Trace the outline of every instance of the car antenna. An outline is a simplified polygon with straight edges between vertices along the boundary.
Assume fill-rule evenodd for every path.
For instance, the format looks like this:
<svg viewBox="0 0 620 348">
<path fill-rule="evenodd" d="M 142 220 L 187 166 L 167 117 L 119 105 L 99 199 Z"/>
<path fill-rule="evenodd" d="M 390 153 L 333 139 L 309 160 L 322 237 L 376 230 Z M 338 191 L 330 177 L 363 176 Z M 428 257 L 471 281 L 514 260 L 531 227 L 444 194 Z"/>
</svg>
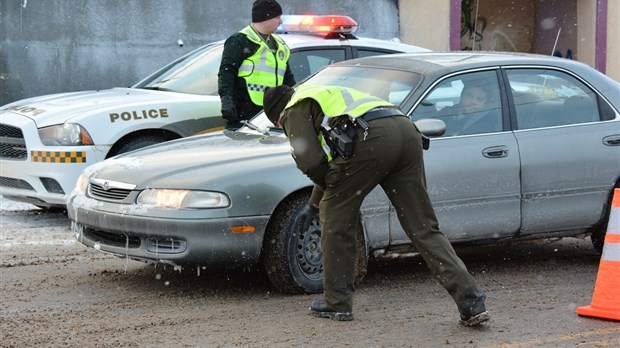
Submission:
<svg viewBox="0 0 620 348">
<path fill-rule="evenodd" d="M 551 50 L 551 55 L 553 56 L 556 49 L 558 40 L 561 32 L 562 27 L 561 26 L 558 30 L 558 31 L 554 45 L 552 51 Z"/>
<path fill-rule="evenodd" d="M 251 121 L 247 120 L 241 120 L 240 123 L 241 123 L 248 127 L 261 133 L 263 134 L 261 135 L 269 135 L 269 131 L 267 130 L 262 129 L 259 127 L 253 124 Z"/>
<path fill-rule="evenodd" d="M 556 38 L 551 54 L 553 56 L 555 52 L 559 38 L 562 28 L 562 26 L 560 26 L 558 30 L 558 32 Z M 562 25 L 565 25 L 566 19 L 566 15 L 565 13 Z"/>
</svg>

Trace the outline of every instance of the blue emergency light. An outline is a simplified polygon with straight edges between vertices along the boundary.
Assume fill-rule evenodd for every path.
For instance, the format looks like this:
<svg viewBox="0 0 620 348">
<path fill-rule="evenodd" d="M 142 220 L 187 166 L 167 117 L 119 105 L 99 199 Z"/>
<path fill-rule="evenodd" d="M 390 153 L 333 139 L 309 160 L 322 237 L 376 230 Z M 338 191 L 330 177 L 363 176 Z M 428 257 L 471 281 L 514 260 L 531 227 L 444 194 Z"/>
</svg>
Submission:
<svg viewBox="0 0 620 348">
<path fill-rule="evenodd" d="M 284 15 L 281 17 L 282 23 L 277 30 L 278 33 L 301 33 L 320 34 L 322 35 L 335 33 L 338 34 L 352 34 L 357 30 L 358 26 L 357 22 L 348 16 L 332 15 L 320 15 L 316 16 L 312 15 Z"/>
</svg>

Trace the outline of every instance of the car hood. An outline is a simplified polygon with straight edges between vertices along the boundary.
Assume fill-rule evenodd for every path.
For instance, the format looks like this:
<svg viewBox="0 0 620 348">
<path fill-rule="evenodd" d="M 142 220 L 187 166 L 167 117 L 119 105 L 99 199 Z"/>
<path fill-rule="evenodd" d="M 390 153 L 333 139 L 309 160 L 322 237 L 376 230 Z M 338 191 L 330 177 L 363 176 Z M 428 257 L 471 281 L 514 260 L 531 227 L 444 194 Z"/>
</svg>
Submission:
<svg viewBox="0 0 620 348">
<path fill-rule="evenodd" d="M 32 119 L 39 128 L 68 122 L 79 123 L 81 119 L 85 118 L 93 114 L 113 112 L 134 106 L 158 103 L 165 99 L 185 99 L 206 98 L 202 96 L 162 91 L 131 88 L 112 88 L 112 89 L 55 94 L 29 98 L 5 105 L 1 108 L 0 112 L 10 111 Z M 220 98 L 214 97 L 218 102 Z"/>
<path fill-rule="evenodd" d="M 217 189 L 226 190 L 227 185 L 253 184 L 249 180 L 260 181 L 257 176 L 278 180 L 272 175 L 284 175 L 303 186 L 309 185 L 309 181 L 296 167 L 289 151 L 290 146 L 286 137 L 281 132 L 271 135 L 264 135 L 257 133 L 233 132 L 228 130 L 180 139 L 148 147 L 114 157 L 88 167 L 84 172 L 86 176 L 136 185 L 136 189 L 153 188 L 162 188 L 181 189 L 185 188 L 200 189 Z"/>
</svg>

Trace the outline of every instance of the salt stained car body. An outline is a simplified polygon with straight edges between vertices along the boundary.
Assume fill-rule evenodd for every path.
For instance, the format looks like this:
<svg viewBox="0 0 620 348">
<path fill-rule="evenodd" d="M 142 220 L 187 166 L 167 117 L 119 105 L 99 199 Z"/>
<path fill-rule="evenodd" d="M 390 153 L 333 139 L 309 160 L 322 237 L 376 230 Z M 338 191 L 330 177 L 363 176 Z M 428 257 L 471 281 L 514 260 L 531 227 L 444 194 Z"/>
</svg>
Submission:
<svg viewBox="0 0 620 348">
<path fill-rule="evenodd" d="M 620 186 L 620 88 L 617 83 L 584 64 L 560 58 L 522 54 L 461 52 L 387 55 L 342 62 L 324 68 L 304 83 L 351 87 L 392 101 L 414 120 L 423 133 L 433 137 L 425 158 L 428 188 L 442 230 L 453 243 L 499 244 L 513 241 L 553 237 L 590 236 L 597 251 L 602 248 L 613 189 Z M 312 184 L 295 166 L 286 137 L 261 114 L 237 132 L 226 131 L 172 141 L 108 159 L 86 169 L 70 199 L 68 212 L 77 239 L 87 246 L 122 257 L 181 266 L 234 267 L 262 264 L 277 289 L 287 292 L 316 292 L 322 289 L 322 256 L 320 246 L 320 224 L 315 220 L 308 230 L 299 230 L 296 221 L 298 212 L 307 204 Z M 398 222 L 396 214 L 381 188 L 377 188 L 364 200 L 360 225 L 357 270 L 359 279 L 363 276 L 367 259 L 379 255 L 415 251 Z M 494 93 L 481 113 L 468 115 L 468 122 L 457 122 L 461 116 L 452 112 L 460 103 L 462 89 L 473 82 L 490 87 Z"/>
<path fill-rule="evenodd" d="M 43 207 L 64 207 L 79 175 L 87 166 L 121 153 L 149 145 L 223 127 L 217 90 L 217 77 L 224 41 L 219 41 L 202 47 L 176 60 L 129 88 L 116 88 L 105 90 L 56 94 L 20 100 L 0 107 L 0 187 L 5 198 L 29 203 Z M 284 16 L 280 35 L 291 48 L 290 65 L 296 80 L 300 81 L 323 66 L 331 63 L 354 58 L 388 53 L 429 51 L 420 47 L 391 41 L 360 38 L 352 35 L 358 25 L 351 18 L 344 16 Z"/>
</svg>

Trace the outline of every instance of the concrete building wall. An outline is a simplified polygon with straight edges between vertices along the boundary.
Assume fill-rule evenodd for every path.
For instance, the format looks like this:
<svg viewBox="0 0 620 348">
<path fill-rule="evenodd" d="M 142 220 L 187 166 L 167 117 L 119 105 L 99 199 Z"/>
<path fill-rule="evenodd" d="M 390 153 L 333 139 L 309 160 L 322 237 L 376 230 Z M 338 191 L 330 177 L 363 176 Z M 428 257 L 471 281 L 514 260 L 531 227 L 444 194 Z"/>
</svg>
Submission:
<svg viewBox="0 0 620 348">
<path fill-rule="evenodd" d="M 436 51 L 445 51 L 449 50 L 450 8 L 450 1 L 445 0 L 439 1 L 398 0 L 398 5 L 400 17 L 400 38 L 402 42 L 409 44 L 413 44 L 427 48 Z"/>
<path fill-rule="evenodd" d="M 438 51 L 442 51 L 450 47 L 449 14 L 456 7 L 462 7 L 461 18 L 461 49 L 518 51 L 551 55 L 556 51 L 564 57 L 571 55 L 573 59 L 578 60 L 602 71 L 615 80 L 620 82 L 620 36 L 616 35 L 620 30 L 620 0 L 495 0 L 491 1 L 477 0 L 444 0 L 438 1 L 398 0 L 401 16 L 401 40 L 406 43 L 413 43 Z M 597 39 L 600 35 L 600 25 L 597 21 L 599 17 L 607 21 L 606 50 L 599 49 L 603 46 Z M 599 54 L 605 55 L 604 66 L 597 66 Z M 480 5 L 476 14 L 476 4 Z M 605 14 L 603 8 L 607 9 Z"/>
<path fill-rule="evenodd" d="M 607 30 L 607 44 L 606 67 L 606 71 L 607 75 L 620 82 L 620 35 L 617 34 L 620 33 L 620 1 L 616 0 L 609 0 L 608 3 Z"/>
<path fill-rule="evenodd" d="M 27 97 L 60 92 L 108 88 L 116 86 L 130 86 L 166 63 L 206 43 L 225 38 L 249 23 L 252 0 L 130 0 L 0 0 L 0 105 Z M 607 1 L 607 31 L 606 74 L 620 82 L 620 37 L 614 33 L 620 33 L 620 0 L 481 0 L 478 15 L 486 21 L 475 23 L 475 13 L 470 13 L 469 24 L 462 12 L 461 48 L 466 49 L 473 44 L 476 49 L 507 50 L 551 54 L 558 30 L 562 26 L 557 48 L 564 56 L 570 48 L 574 58 L 595 67 L 597 1 Z M 357 0 L 280 0 L 286 14 L 348 14 L 359 23 L 358 35 L 386 39 L 399 38 L 403 42 L 429 48 L 436 51 L 445 51 L 450 49 L 450 11 L 461 6 L 458 0 L 377 0 L 361 2 Z M 466 25 L 477 25 L 474 42 Z M 477 0 L 462 1 L 474 5 Z"/>
<path fill-rule="evenodd" d="M 170 61 L 206 43 L 223 39 L 250 23 L 252 0 L 130 0 L 0 0 L 0 105 L 28 97 L 53 93 L 106 88 L 131 85 Z M 348 14 L 359 23 L 358 35 L 386 39 L 398 38 L 399 32 L 397 0 L 375 0 L 360 6 L 359 0 L 280 0 L 285 14 Z"/>
<path fill-rule="evenodd" d="M 596 23 L 597 13 L 596 0 L 577 0 L 577 51 L 580 53 L 576 59 L 593 67 L 595 67 L 596 50 Z"/>
</svg>

